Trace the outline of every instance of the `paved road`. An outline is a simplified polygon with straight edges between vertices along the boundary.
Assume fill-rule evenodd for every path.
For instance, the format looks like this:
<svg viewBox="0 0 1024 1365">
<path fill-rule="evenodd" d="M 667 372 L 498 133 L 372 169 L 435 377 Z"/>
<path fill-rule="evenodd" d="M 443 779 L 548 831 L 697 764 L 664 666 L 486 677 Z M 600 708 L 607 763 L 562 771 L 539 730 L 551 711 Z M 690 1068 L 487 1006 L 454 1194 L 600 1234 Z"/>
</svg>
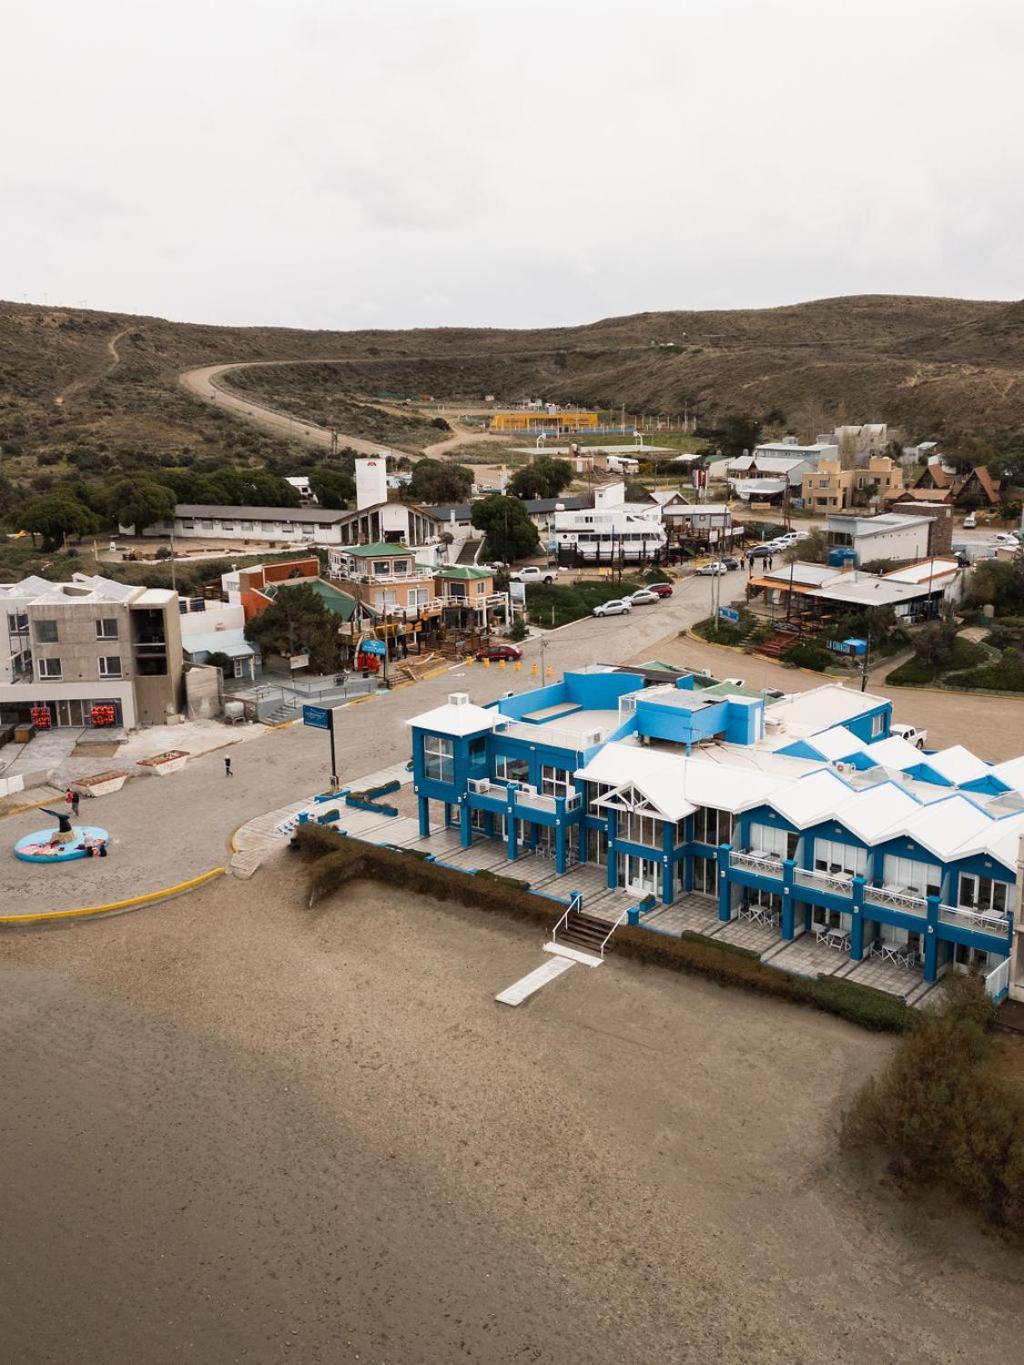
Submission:
<svg viewBox="0 0 1024 1365">
<path fill-rule="evenodd" d="M 251 817 L 298 800 L 326 785 L 330 769 L 326 735 L 294 725 L 233 748 L 235 777 L 225 778 L 222 751 L 192 760 L 183 771 L 166 778 L 135 778 L 121 792 L 83 805 L 83 817 L 111 829 L 114 856 L 48 870 L 7 857 L 0 859 L 0 902 L 26 912 L 103 903 L 165 887 L 227 862 L 230 833 Z M 525 643 L 523 669 L 459 665 L 438 677 L 347 707 L 339 734 L 338 764 L 342 778 L 353 779 L 408 757 L 409 743 L 405 720 L 442 702 L 450 691 L 466 690 L 479 702 L 535 685 L 528 668 L 542 657 L 556 678 L 566 669 L 596 662 L 640 662 L 651 658 L 711 669 L 720 676 L 742 676 L 755 686 L 777 686 L 790 692 L 821 685 L 824 676 L 785 668 L 738 652 L 726 651 L 680 636 L 680 631 L 708 614 L 712 580 L 692 578 L 677 585 L 674 596 L 656 606 L 635 609 L 631 616 L 602 619 L 587 618 Z M 992 761 L 1019 753 L 1023 704 L 1018 700 L 963 696 L 923 690 L 891 689 L 897 718 L 928 726 L 930 748 L 962 742 Z M 46 826 L 46 817 L 28 811 L 0 821 L 0 831 L 9 848 L 18 837 Z M 741 573 L 732 573 L 723 587 L 723 601 L 741 592 Z M 874 677 L 871 690 L 891 695 Z"/>
<path fill-rule="evenodd" d="M 322 732 L 292 726 L 232 748 L 235 777 L 225 778 L 222 751 L 192 760 L 183 771 L 165 778 L 141 777 L 128 782 L 121 792 L 82 804 L 82 820 L 108 828 L 113 838 L 112 856 L 104 860 L 84 860 L 62 867 L 44 868 L 5 856 L 0 859 L 0 903 L 25 913 L 100 904 L 166 887 L 227 862 L 231 831 L 253 816 L 300 799 L 326 784 L 330 773 L 328 739 Z M 526 641 L 522 672 L 475 665 L 457 667 L 443 675 L 348 707 L 344 713 L 338 756 L 341 777 L 354 778 L 405 758 L 410 750 L 405 720 L 442 702 L 450 691 L 469 690 L 477 700 L 491 700 L 509 690 L 522 690 L 531 685 L 529 665 L 541 657 L 541 640 Z M 566 668 L 594 661 L 614 662 L 633 655 L 664 634 L 675 633 L 706 612 L 707 581 L 693 580 L 660 606 L 637 609 L 631 617 L 585 620 L 544 636 L 545 665 L 557 676 Z M 47 827 L 49 818 L 30 810 L 0 821 L 0 835 L 9 847 L 22 835 Z"/>
</svg>

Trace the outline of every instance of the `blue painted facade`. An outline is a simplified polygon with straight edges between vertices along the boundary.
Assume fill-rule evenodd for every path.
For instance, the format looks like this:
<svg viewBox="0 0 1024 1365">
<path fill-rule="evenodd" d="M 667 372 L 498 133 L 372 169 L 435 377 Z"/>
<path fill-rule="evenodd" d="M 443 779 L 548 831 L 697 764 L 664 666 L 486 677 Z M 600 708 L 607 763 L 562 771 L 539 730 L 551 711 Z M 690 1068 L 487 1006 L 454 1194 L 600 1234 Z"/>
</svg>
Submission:
<svg viewBox="0 0 1024 1365">
<path fill-rule="evenodd" d="M 643 844 L 624 837 L 628 813 L 598 804 L 601 796 L 577 775 L 611 741 L 633 736 L 683 758 L 711 739 L 742 748 L 764 738 L 766 705 L 761 697 L 703 696 L 690 677 L 646 693 L 641 676 L 623 672 L 582 671 L 545 687 L 508 697 L 485 708 L 473 708 L 480 724 L 455 738 L 429 729 L 429 715 L 412 721 L 414 782 L 422 835 L 440 822 L 457 830 L 465 847 L 481 836 L 502 840 L 509 860 L 538 847 L 551 855 L 560 874 L 577 862 L 603 862 L 608 887 L 623 886 L 627 858 L 642 860 L 642 876 L 663 905 L 695 890 L 716 898 L 719 918 L 728 920 L 753 899 L 775 911 L 781 941 L 826 925 L 846 935 L 850 957 L 860 961 L 878 941 L 906 942 L 921 964 L 923 981 L 934 981 L 945 969 L 975 965 L 988 972 L 1011 954 L 1015 898 L 1015 869 L 987 855 L 946 863 L 910 838 L 900 837 L 868 844 L 835 818 L 798 829 L 767 801 L 722 820 L 729 838 L 711 844 L 698 837 L 697 821 L 704 811 L 638 823 L 648 839 Z M 867 696 L 861 712 L 842 723 L 865 744 L 889 737 L 891 703 Z M 886 888 L 886 855 L 905 860 L 900 867 L 939 867 L 939 873 L 920 871 L 920 896 Z M 999 902 L 987 917 L 963 904 L 960 874 L 986 879 L 986 892 Z M 820 759 L 811 736 L 779 751 L 795 758 Z M 823 843 L 831 867 L 840 859 L 841 875 L 821 869 Z M 438 768 L 437 745 L 450 744 L 450 761 Z M 738 753 L 736 783 L 742 792 L 744 770 Z M 935 772 L 935 784 L 950 785 Z"/>
</svg>

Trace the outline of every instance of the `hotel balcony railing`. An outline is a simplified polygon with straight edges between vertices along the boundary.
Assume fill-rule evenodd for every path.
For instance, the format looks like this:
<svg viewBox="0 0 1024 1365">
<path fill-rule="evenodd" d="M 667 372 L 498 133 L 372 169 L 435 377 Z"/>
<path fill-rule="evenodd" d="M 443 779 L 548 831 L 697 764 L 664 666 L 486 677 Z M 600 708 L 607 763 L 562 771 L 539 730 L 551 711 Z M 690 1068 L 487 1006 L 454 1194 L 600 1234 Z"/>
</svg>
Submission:
<svg viewBox="0 0 1024 1365">
<path fill-rule="evenodd" d="M 904 912 L 922 915 L 927 914 L 927 902 L 925 898 L 899 888 L 879 886 L 868 886 L 865 891 L 865 903 L 881 907 L 896 909 Z"/>
<path fill-rule="evenodd" d="M 746 871 L 750 871 L 776 878 L 782 878 L 782 859 L 771 853 L 748 850 L 749 851 L 731 851 L 729 857 L 730 866 Z"/>
<path fill-rule="evenodd" d="M 795 880 L 797 884 L 807 888 L 824 891 L 833 894 L 848 897 L 852 896 L 852 874 L 834 874 L 812 869 L 796 868 L 795 873 Z"/>
<path fill-rule="evenodd" d="M 1004 936 L 1009 933 L 1010 921 L 1008 915 L 999 911 L 984 912 L 967 907 L 953 907 L 942 904 L 939 911 L 940 921 L 977 932 L 981 932 Z"/>
</svg>

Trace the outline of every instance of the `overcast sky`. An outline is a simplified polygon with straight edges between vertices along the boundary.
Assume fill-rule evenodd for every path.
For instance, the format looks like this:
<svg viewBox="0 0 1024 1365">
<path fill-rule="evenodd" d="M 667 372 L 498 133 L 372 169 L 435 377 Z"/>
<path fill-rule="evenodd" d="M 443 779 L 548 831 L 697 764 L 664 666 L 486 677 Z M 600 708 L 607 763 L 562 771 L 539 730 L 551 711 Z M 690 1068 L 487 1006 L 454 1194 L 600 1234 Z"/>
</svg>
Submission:
<svg viewBox="0 0 1024 1365">
<path fill-rule="evenodd" d="M 0 296 L 212 322 L 332 327 L 575 323 L 645 310 L 762 306 L 846 293 L 889 292 L 1007 298 L 1022 297 L 1024 3 L 1019 0 L 299 0 L 47 0 L 6 10 L 0 108 Z"/>
</svg>

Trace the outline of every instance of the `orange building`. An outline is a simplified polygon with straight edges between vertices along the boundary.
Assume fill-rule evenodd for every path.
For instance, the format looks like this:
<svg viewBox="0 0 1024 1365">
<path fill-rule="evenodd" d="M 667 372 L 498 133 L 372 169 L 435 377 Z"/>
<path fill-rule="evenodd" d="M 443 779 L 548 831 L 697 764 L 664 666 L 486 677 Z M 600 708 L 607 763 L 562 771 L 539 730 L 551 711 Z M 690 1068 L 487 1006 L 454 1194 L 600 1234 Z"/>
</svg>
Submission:
<svg viewBox="0 0 1024 1365">
<path fill-rule="evenodd" d="M 493 432 L 526 433 L 546 433 L 563 434 L 597 429 L 599 425 L 599 416 L 597 412 L 580 410 L 559 410 L 555 411 L 523 409 L 495 413 L 490 420 L 489 430 Z"/>
</svg>

